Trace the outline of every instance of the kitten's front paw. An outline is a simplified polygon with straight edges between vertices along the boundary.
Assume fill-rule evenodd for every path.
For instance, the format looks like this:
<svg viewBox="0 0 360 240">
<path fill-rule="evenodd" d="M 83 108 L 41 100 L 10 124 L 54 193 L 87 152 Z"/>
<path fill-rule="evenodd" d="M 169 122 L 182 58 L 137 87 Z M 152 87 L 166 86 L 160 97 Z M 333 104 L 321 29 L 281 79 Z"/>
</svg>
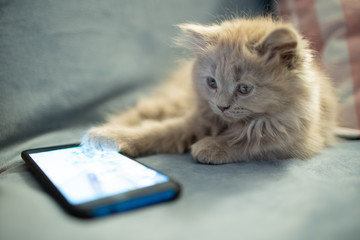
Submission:
<svg viewBox="0 0 360 240">
<path fill-rule="evenodd" d="M 108 134 L 106 130 L 100 127 L 96 127 L 91 129 L 84 135 L 82 139 L 81 144 L 85 149 L 90 150 L 97 150 L 101 151 L 110 150 L 114 150 L 118 151 L 119 150 L 116 143 L 116 139 L 109 134 Z"/>
<path fill-rule="evenodd" d="M 230 149 L 228 147 L 224 146 L 223 146 L 219 143 L 212 137 L 206 137 L 193 144 L 191 148 L 191 153 L 195 160 L 201 163 L 208 164 L 223 164 L 233 162 L 229 153 Z"/>
<path fill-rule="evenodd" d="M 119 151 L 130 156 L 137 156 L 135 149 L 131 145 L 131 140 L 125 137 L 120 135 L 119 132 L 114 129 L 107 127 L 94 127 L 87 132 L 82 138 L 81 145 L 88 151 L 96 150 L 103 151 Z"/>
</svg>

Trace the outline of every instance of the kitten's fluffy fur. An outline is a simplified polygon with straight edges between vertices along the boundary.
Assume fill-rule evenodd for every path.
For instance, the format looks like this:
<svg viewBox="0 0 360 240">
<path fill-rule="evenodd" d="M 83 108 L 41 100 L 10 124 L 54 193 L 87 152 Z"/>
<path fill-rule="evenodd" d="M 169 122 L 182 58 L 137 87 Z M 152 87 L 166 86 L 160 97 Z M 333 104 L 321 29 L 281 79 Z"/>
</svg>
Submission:
<svg viewBox="0 0 360 240">
<path fill-rule="evenodd" d="M 88 147 L 102 148 L 113 147 L 131 156 L 136 156 L 157 153 L 182 153 L 190 148 L 193 158 L 202 163 L 218 164 L 261 159 L 309 158 L 334 141 L 333 131 L 336 118 L 336 100 L 331 82 L 317 66 L 312 53 L 308 48 L 308 44 L 291 25 L 267 18 L 235 19 L 223 22 L 219 25 L 206 26 L 194 24 L 184 24 L 179 26 L 183 33 L 176 43 L 193 51 L 195 59 L 183 63 L 181 67 L 171 75 L 169 80 L 154 96 L 142 100 L 133 108 L 118 116 L 113 116 L 106 124 L 91 129 L 83 138 L 83 144 Z"/>
</svg>

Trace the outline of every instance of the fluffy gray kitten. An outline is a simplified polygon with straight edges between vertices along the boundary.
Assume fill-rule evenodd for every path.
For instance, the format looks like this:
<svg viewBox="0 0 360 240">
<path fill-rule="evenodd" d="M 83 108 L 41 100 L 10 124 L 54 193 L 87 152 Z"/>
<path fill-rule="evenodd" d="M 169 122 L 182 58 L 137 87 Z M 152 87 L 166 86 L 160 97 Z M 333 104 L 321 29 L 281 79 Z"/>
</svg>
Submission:
<svg viewBox="0 0 360 240">
<path fill-rule="evenodd" d="M 195 58 L 185 62 L 170 76 L 168 81 L 151 97 L 142 100 L 133 108 L 117 116 L 113 116 L 103 125 L 90 129 L 83 138 L 83 145 L 89 148 L 103 149 L 109 147 L 115 148 L 119 151 L 134 157 L 142 155 L 160 153 L 182 153 L 190 149 L 192 156 L 200 163 L 219 164 L 258 159 L 278 159 L 295 158 L 306 159 L 321 151 L 324 147 L 334 142 L 334 130 L 336 123 L 337 103 L 333 87 L 329 79 L 314 60 L 313 52 L 308 48 L 308 44 L 291 25 L 268 18 L 256 18 L 254 19 L 236 19 L 225 21 L 218 25 L 205 26 L 197 24 L 184 24 L 179 26 L 183 32 L 177 43 L 193 52 Z"/>
</svg>

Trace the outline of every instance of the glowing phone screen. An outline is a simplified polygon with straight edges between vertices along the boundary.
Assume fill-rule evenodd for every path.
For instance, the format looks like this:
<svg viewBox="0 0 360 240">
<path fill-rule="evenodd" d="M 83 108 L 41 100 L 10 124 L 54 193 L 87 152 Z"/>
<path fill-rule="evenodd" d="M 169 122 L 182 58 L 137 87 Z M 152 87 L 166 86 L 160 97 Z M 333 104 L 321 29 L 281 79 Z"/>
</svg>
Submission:
<svg viewBox="0 0 360 240">
<path fill-rule="evenodd" d="M 105 152 L 101 151 L 85 152 L 81 146 L 35 153 L 31 153 L 30 156 L 71 204 L 79 204 L 122 193 L 129 191 L 146 187 L 169 181 L 168 177 L 134 161 L 124 156 L 117 152 Z"/>
</svg>

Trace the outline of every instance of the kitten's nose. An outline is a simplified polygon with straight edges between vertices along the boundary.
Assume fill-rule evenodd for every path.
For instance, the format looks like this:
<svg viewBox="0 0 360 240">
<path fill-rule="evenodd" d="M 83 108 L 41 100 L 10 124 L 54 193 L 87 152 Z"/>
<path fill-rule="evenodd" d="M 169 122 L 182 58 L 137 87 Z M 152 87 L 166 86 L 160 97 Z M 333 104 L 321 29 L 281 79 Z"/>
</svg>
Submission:
<svg viewBox="0 0 360 240">
<path fill-rule="evenodd" d="M 220 105 L 216 106 L 223 112 L 231 107 L 229 106 L 231 105 L 225 106 L 218 106 Z"/>
</svg>

